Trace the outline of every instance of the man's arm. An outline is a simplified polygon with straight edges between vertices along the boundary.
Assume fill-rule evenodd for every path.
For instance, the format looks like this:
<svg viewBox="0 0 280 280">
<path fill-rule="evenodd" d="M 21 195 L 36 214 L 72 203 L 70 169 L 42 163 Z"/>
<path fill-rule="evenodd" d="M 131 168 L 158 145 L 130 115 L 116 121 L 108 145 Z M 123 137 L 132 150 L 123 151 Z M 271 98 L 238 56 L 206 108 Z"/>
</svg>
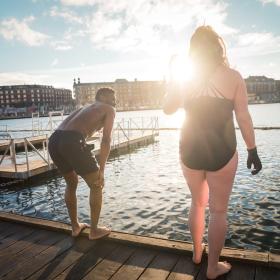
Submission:
<svg viewBox="0 0 280 280">
<path fill-rule="evenodd" d="M 110 147 L 112 130 L 115 116 L 115 111 L 113 108 L 109 108 L 106 114 L 104 122 L 103 134 L 101 144 L 99 160 L 100 169 L 100 173 L 104 174 L 105 166 L 106 162 L 110 152 Z"/>
</svg>

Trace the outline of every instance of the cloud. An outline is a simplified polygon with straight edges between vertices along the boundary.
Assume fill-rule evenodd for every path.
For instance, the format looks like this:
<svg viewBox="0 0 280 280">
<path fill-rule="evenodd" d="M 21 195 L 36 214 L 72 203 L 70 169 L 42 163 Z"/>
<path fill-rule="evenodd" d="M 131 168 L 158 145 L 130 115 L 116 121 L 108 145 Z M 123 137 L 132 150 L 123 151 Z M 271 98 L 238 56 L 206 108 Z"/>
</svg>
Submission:
<svg viewBox="0 0 280 280">
<path fill-rule="evenodd" d="M 93 0 L 61 0 L 61 2 L 63 5 L 72 6 L 81 6 L 94 5 L 99 1 Z"/>
<path fill-rule="evenodd" d="M 51 17 L 60 17 L 64 19 L 68 22 L 76 23 L 81 24 L 83 23 L 83 19 L 75 14 L 74 12 L 65 10 L 66 9 L 60 10 L 57 8 L 59 7 L 53 6 L 50 11 L 49 14 Z"/>
<path fill-rule="evenodd" d="M 272 33 L 268 32 L 254 32 L 252 33 L 248 33 L 240 34 L 235 37 L 236 41 L 234 47 L 229 50 L 232 55 L 236 57 L 246 57 L 264 55 L 275 53 L 280 53 L 280 36 L 277 36 Z"/>
<path fill-rule="evenodd" d="M 56 58 L 52 61 L 51 66 L 56 66 L 58 63 L 58 59 Z"/>
<path fill-rule="evenodd" d="M 176 45 L 186 42 L 188 37 L 197 25 L 205 23 L 213 26 L 222 35 L 237 33 L 237 30 L 225 24 L 227 15 L 226 11 L 227 5 L 217 0 L 199 0 L 195 1 L 187 0 L 140 0 L 136 1 L 120 0 L 117 1 L 113 0 L 61 0 L 61 3 L 66 6 L 89 6 L 89 10 L 93 12 L 84 17 L 86 34 L 88 34 L 94 48 L 105 49 L 124 52 L 132 51 L 133 52 L 142 51 L 152 54 L 156 54 L 163 53 L 171 49 Z"/>
<path fill-rule="evenodd" d="M 280 6 L 280 0 L 259 0 L 265 5 L 266 4 L 273 3 L 278 6 Z"/>
<path fill-rule="evenodd" d="M 5 73 L 0 73 L 0 84 L 3 85 L 10 85 L 29 84 L 51 84 L 51 80 L 49 79 L 49 75 L 45 74 L 38 74 L 32 73 L 34 74 L 29 73 L 17 72 L 9 72 Z"/>
<path fill-rule="evenodd" d="M 136 59 L 138 60 L 133 60 L 117 62 L 113 62 L 91 65 L 82 65 L 70 68 L 60 68 L 56 67 L 44 70 L 20 72 L 12 72 L 0 73 L 0 84 L 3 85 L 26 84 L 35 84 L 52 85 L 56 87 L 72 88 L 74 78 L 80 77 L 82 82 L 87 82 L 114 81 L 119 78 L 125 78 L 132 81 L 136 78 L 139 80 L 160 80 L 163 78 L 165 69 L 165 64 L 162 60 L 150 59 Z"/>
<path fill-rule="evenodd" d="M 29 46 L 39 46 L 45 43 L 45 42 L 49 37 L 48 35 L 38 32 L 30 28 L 29 24 L 34 21 L 35 18 L 31 16 L 31 17 L 24 18 L 21 22 L 15 18 L 11 18 L 4 20 L 3 19 L 0 23 L 0 33 L 5 39 L 9 41 L 16 40 L 24 43 Z"/>
<path fill-rule="evenodd" d="M 59 40 L 57 41 L 53 41 L 50 43 L 51 47 L 55 49 L 55 50 L 62 51 L 67 51 L 72 49 L 72 47 L 67 40 Z"/>
</svg>

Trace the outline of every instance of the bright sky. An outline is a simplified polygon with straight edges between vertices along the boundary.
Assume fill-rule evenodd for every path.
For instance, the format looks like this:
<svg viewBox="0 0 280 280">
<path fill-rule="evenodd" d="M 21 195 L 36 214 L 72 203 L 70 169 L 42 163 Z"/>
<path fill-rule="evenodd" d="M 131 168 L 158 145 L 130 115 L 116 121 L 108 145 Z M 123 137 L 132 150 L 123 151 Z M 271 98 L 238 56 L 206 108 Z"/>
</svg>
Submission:
<svg viewBox="0 0 280 280">
<path fill-rule="evenodd" d="M 250 75 L 264 75 L 280 80 L 280 0 L 244 0 L 240 1 L 192 0 L 0 0 L 0 85 L 30 83 L 45 84 L 61 87 L 72 88 L 73 78 L 80 77 L 81 82 L 113 81 L 118 78 L 145 80 L 156 80 L 166 78 L 168 62 L 173 54 L 187 55 L 188 45 L 189 40 L 195 28 L 203 23 L 212 25 L 217 32 L 223 37 L 228 48 L 228 54 L 230 65 L 241 72 L 244 78 Z"/>
</svg>

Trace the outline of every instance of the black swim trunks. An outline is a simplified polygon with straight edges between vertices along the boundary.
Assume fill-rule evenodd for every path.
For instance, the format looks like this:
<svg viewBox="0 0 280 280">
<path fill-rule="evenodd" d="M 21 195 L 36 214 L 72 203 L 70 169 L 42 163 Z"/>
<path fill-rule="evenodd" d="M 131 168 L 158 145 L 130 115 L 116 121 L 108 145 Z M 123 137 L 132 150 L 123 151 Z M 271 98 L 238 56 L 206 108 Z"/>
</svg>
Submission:
<svg viewBox="0 0 280 280">
<path fill-rule="evenodd" d="M 76 131 L 56 130 L 49 139 L 49 143 L 48 147 L 50 155 L 54 163 L 62 174 L 68 173 L 74 170 L 77 174 L 82 175 L 98 171 L 99 169 L 97 162 L 95 158 L 91 153 L 89 148 L 87 146 L 85 139 L 82 134 Z"/>
</svg>

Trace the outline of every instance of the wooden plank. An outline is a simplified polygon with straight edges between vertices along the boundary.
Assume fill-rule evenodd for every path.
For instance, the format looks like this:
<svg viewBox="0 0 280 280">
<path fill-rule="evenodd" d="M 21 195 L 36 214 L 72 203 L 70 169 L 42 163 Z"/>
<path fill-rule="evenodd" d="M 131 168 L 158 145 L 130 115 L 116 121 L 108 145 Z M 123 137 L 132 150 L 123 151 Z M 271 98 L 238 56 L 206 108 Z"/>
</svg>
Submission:
<svg viewBox="0 0 280 280">
<path fill-rule="evenodd" d="M 165 250 L 176 253 L 192 254 L 192 244 L 187 242 L 177 241 L 158 238 L 145 236 L 141 236 L 120 232 L 113 231 L 106 239 L 110 241 L 126 243 L 131 243 L 134 245 L 143 247 L 144 246 L 159 249 Z M 71 226 L 63 223 L 30 217 L 23 216 L 15 214 L 0 212 L 0 219 L 6 221 L 12 221 L 29 225 L 35 226 L 46 229 L 60 231 L 64 232 L 71 233 Z M 89 232 L 89 229 L 85 229 L 81 234 L 83 236 L 87 236 Z"/>
<path fill-rule="evenodd" d="M 274 267 L 280 269 L 280 254 L 276 254 L 271 252 L 269 252 L 269 265 L 270 267 Z"/>
<path fill-rule="evenodd" d="M 48 263 L 38 271 L 34 274 L 29 277 L 28 280 L 42 279 L 53 279 L 65 270 L 71 265 L 74 263 L 93 247 L 96 243 L 97 242 L 91 241 L 83 237 L 79 237 L 77 238 L 76 238 L 72 248 L 69 249 L 49 263 Z"/>
<path fill-rule="evenodd" d="M 6 238 L 5 239 L 0 241 L 0 252 L 2 252 L 3 249 L 8 247 L 15 243 L 21 239 L 31 234 L 34 230 L 31 228 L 23 227 L 18 231 L 14 232 Z M 1 253 L 0 254 L 1 256 Z"/>
<path fill-rule="evenodd" d="M 168 277 L 167 280 L 194 280 L 196 277 L 199 271 L 199 265 L 195 265 L 192 261 L 192 258 L 188 256 L 181 256 L 175 267 L 173 269 L 171 273 Z"/>
<path fill-rule="evenodd" d="M 140 278 L 139 277 L 143 272 L 152 260 L 153 260 L 157 253 L 155 250 L 143 249 L 138 249 L 127 261 L 110 279 L 111 280 L 119 280 L 128 279 L 132 280 Z"/>
<path fill-rule="evenodd" d="M 23 263 L 19 263 L 11 272 L 6 275 L 5 280 L 24 279 L 31 275 L 38 270 L 51 261 L 57 256 L 61 254 L 65 251 L 72 247 L 74 240 L 72 237 L 68 237 L 64 238 L 60 241 L 42 252 L 27 262 Z"/>
<path fill-rule="evenodd" d="M 56 280 L 60 280 L 64 279 L 71 280 L 71 279 L 76 280 L 81 279 L 99 263 L 118 246 L 117 244 L 109 242 L 102 242 L 101 240 L 96 242 L 96 244 L 89 252 L 85 254 L 69 267 L 62 273 L 55 278 Z"/>
<path fill-rule="evenodd" d="M 115 249 L 111 254 L 107 256 L 96 266 L 82 279 L 86 280 L 90 280 L 92 279 L 96 280 L 100 280 L 109 279 L 123 264 L 132 254 L 136 249 L 131 246 L 126 246 L 122 245 L 119 247 Z"/>
<path fill-rule="evenodd" d="M 127 244 L 132 244 L 141 247 L 145 247 L 158 249 L 171 252 L 189 255 L 193 254 L 192 253 L 192 244 L 185 242 L 169 240 L 158 238 L 143 236 L 139 236 L 131 234 L 113 231 L 105 240 L 116 242 L 119 242 Z M 225 259 L 243 262 L 244 263 L 253 263 L 265 265 L 268 265 L 270 261 L 270 265 L 277 267 L 280 263 L 279 257 L 275 256 L 272 253 L 269 261 L 269 254 L 266 252 L 257 252 L 253 251 L 243 250 L 228 248 L 223 248 L 221 257 Z M 15 214 L 0 212 L 0 220 L 5 221 L 11 221 L 24 224 L 55 231 L 60 231 L 65 232 L 71 234 L 71 227 L 70 225 L 58 222 L 45 220 L 31 217 L 27 217 Z M 87 236 L 89 232 L 88 228 L 81 233 L 82 236 Z"/>
<path fill-rule="evenodd" d="M 0 253 L 0 264 L 2 260 L 3 262 L 3 259 L 7 260 L 7 259 L 29 247 L 43 239 L 45 239 L 47 236 L 46 231 L 40 230 L 36 230 L 38 231 L 33 231 L 33 233 L 13 244 L 7 248 L 1 250 Z"/>
<path fill-rule="evenodd" d="M 230 280 L 254 280 L 255 274 L 255 265 L 251 264 L 243 264 L 236 262 L 230 262 L 232 266 L 232 268 L 230 272 L 226 275 L 225 279 Z"/>
<path fill-rule="evenodd" d="M 269 267 L 260 266 L 256 268 L 256 271 L 255 280 L 279 280 L 280 278 L 280 269 L 271 267 Z"/>
<path fill-rule="evenodd" d="M 7 257 L 6 259 L 1 262 L 1 265 L 0 276 L 3 276 L 7 274 L 12 270 L 16 269 L 18 265 L 22 265 L 26 262 L 33 258 L 52 245 L 61 240 L 65 236 L 49 232 L 45 232 L 45 238 L 42 239 L 38 242 L 30 246 L 24 250 L 17 254 L 11 257 Z"/>
<path fill-rule="evenodd" d="M 207 269 L 207 262 L 206 258 L 204 258 L 199 266 L 199 271 L 195 279 L 198 280 L 205 280 L 207 279 L 206 275 Z M 216 279 L 219 280 L 221 279 Z"/>
<path fill-rule="evenodd" d="M 71 225 L 59 222 L 47 220 L 39 218 L 25 216 L 17 214 L 8 213 L 4 212 L 0 212 L 0 220 L 5 221 L 7 221 L 30 226 L 34 226 L 38 228 L 44 229 L 52 231 L 58 231 L 67 233 L 71 234 L 72 230 Z"/>
<path fill-rule="evenodd" d="M 268 253 L 266 252 L 259 252 L 246 250 L 242 250 L 230 248 L 223 248 L 221 255 L 222 260 L 223 259 L 232 260 L 236 261 L 236 260 L 248 263 L 253 263 L 257 264 L 268 265 Z"/>
<path fill-rule="evenodd" d="M 127 243 L 132 243 L 137 246 L 144 247 L 142 246 L 154 248 L 155 249 L 168 251 L 174 253 L 182 253 L 190 255 L 192 254 L 192 245 L 191 243 L 179 241 L 163 239 L 159 238 L 144 236 L 133 235 L 131 234 L 119 232 L 113 232 L 106 238 L 109 240 Z"/>
<path fill-rule="evenodd" d="M 8 225 L 9 224 L 11 224 L 9 222 L 1 221 L 0 222 L 0 233 L 4 231 Z"/>
<path fill-rule="evenodd" d="M 142 280 L 151 280 L 149 279 L 158 280 L 165 280 L 173 269 L 179 258 L 179 256 L 175 254 L 165 253 L 160 253 L 149 265 L 139 279 Z"/>
<path fill-rule="evenodd" d="M 20 230 L 20 226 L 16 224 L 10 223 L 8 223 L 5 227 L 5 228 L 0 234 L 0 240 L 1 242 L 5 242 L 4 240 L 11 235 Z"/>
</svg>

